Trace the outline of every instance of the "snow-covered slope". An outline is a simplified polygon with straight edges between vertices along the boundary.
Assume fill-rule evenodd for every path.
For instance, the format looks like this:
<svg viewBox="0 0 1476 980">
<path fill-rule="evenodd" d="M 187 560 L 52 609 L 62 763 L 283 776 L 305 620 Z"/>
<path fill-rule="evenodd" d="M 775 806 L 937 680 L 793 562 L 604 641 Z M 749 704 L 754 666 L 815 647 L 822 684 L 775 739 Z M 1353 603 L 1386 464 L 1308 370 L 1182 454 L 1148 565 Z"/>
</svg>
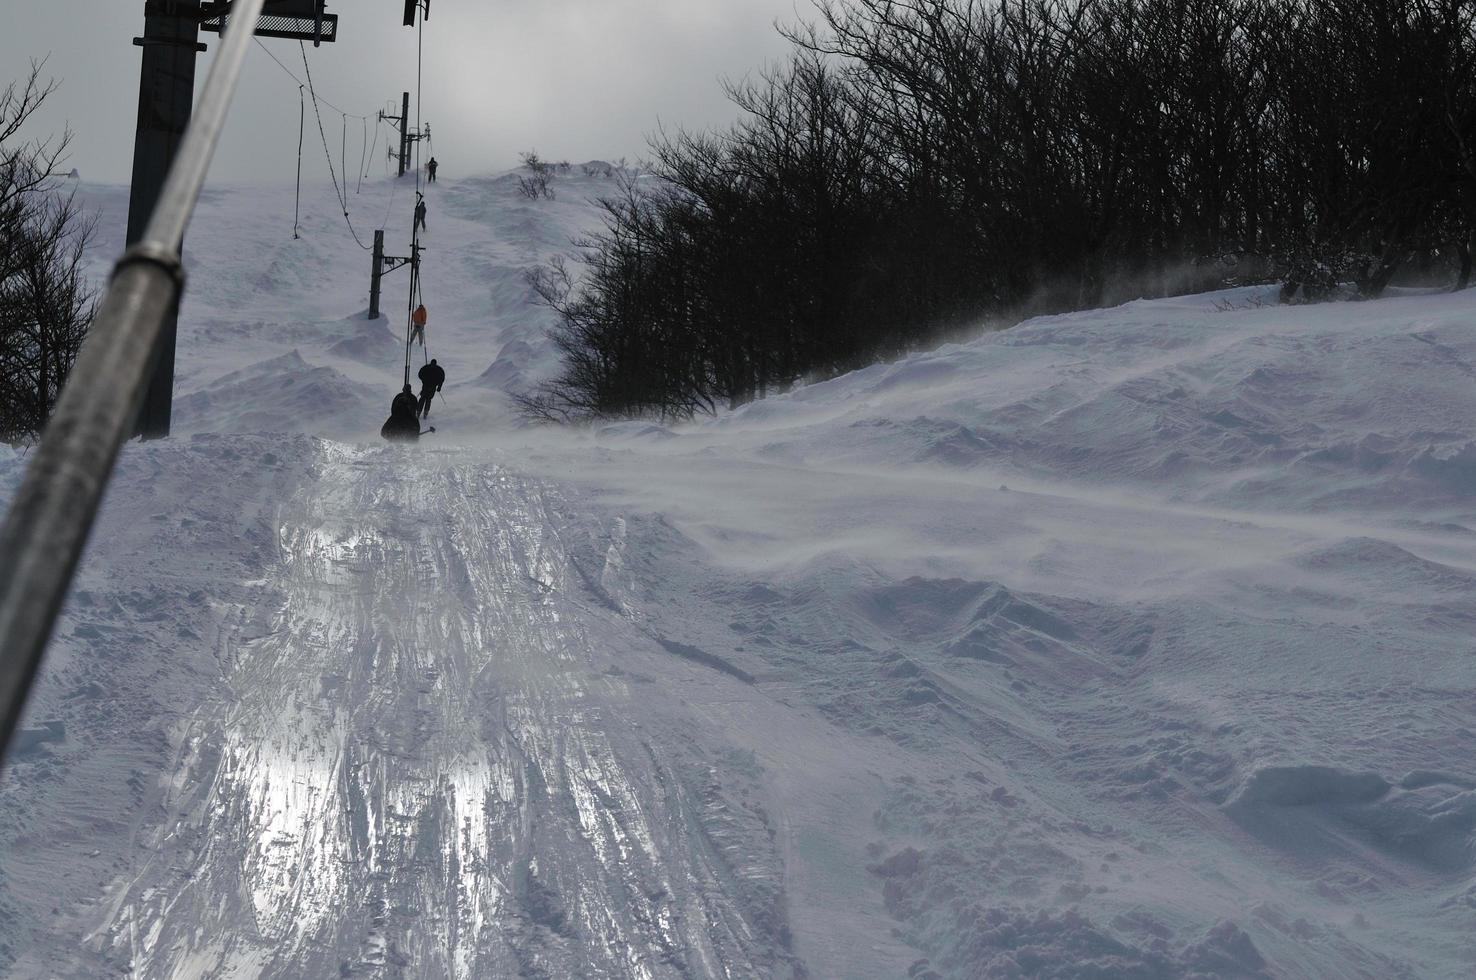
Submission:
<svg viewBox="0 0 1476 980">
<path fill-rule="evenodd" d="M 31 709 L 31 732 L 0 787 L 0 959 L 18 977 L 162 976 L 1467 977 L 1476 969 L 1476 651 L 1475 293 L 1281 309 L 1254 289 L 1043 319 L 855 373 L 689 426 L 620 423 L 572 433 L 521 427 L 504 398 L 557 367 L 523 273 L 598 221 L 587 199 L 613 188 L 575 168 L 548 202 L 522 199 L 510 174 L 431 187 L 426 280 L 430 350 L 449 371 L 434 443 L 388 448 L 374 436 L 398 382 L 400 321 L 364 321 L 368 267 L 325 188 L 312 191 L 301 240 L 291 239 L 291 191 L 214 191 L 190 237 L 191 289 L 182 318 L 176 439 L 128 448 Z M 387 211 L 392 254 L 409 221 L 410 190 L 377 180 L 349 200 L 361 239 Z M 385 308 L 403 317 L 404 272 L 387 277 Z M 9 493 L 24 460 L 0 452 L 0 498 Z M 93 189 L 116 237 L 122 192 Z"/>
</svg>

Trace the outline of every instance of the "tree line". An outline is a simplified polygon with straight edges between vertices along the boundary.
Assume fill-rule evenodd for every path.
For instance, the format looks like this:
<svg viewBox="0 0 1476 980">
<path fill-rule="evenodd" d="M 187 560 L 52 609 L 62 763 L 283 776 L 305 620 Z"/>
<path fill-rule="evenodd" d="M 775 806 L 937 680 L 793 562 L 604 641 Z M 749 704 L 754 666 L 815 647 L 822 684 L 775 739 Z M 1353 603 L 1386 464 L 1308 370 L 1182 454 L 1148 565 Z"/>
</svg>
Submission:
<svg viewBox="0 0 1476 980">
<path fill-rule="evenodd" d="M 26 78 L 0 89 L 0 443 L 19 444 L 36 437 L 45 425 L 93 318 L 96 292 L 86 278 L 83 259 L 96 219 L 83 213 L 58 174 L 70 143 L 70 133 L 56 138 L 23 138 L 22 128 L 56 87 L 40 77 L 40 65 L 34 65 Z"/>
<path fill-rule="evenodd" d="M 816 23 L 786 30 L 793 49 L 785 64 L 727 88 L 741 119 L 725 132 L 663 134 L 652 141 L 651 176 L 627 176 L 603 206 L 604 230 L 579 243 L 581 274 L 558 262 L 533 276 L 534 286 L 563 316 L 557 339 L 566 368 L 556 381 L 523 399 L 528 412 L 548 418 L 630 415 L 683 416 L 745 402 L 808 377 L 829 376 L 979 324 L 1253 281 L 1283 281 L 1283 300 L 1319 299 L 1341 282 L 1375 298 L 1400 275 L 1463 287 L 1470 281 L 1476 214 L 1476 4 L 1469 0 L 818 0 Z"/>
</svg>

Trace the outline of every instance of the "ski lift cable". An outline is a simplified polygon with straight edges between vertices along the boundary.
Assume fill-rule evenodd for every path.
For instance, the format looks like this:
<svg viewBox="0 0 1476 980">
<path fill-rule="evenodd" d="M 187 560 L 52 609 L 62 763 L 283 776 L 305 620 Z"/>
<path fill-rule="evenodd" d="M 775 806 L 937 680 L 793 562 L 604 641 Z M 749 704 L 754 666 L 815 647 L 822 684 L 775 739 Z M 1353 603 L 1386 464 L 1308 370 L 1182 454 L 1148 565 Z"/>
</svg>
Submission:
<svg viewBox="0 0 1476 980">
<path fill-rule="evenodd" d="M 328 166 L 336 195 L 340 203 L 345 221 L 354 240 L 362 250 L 372 251 L 371 246 L 365 245 L 359 238 L 352 224 L 344 191 L 340 190 L 336 173 L 333 166 L 319 107 L 317 97 L 314 90 L 304 42 L 299 41 L 300 47 L 307 79 L 308 92 L 314 102 L 315 112 Z"/>
<path fill-rule="evenodd" d="M 302 154 L 304 139 L 305 117 L 305 99 L 303 86 L 299 84 L 300 108 L 299 139 L 297 154 L 296 189 L 295 196 L 293 240 L 299 239 L 300 201 L 302 162 Z"/>
<path fill-rule="evenodd" d="M 407 307 L 404 366 L 404 384 L 409 385 L 413 343 L 416 330 L 415 321 L 415 313 L 418 305 L 423 305 L 423 296 L 420 274 L 419 224 L 415 221 L 412 225 L 412 234 L 410 272 L 410 286 Z M 420 335 L 422 347 L 425 345 L 423 327 Z M 421 195 L 417 192 L 418 200 Z"/>
<path fill-rule="evenodd" d="M 418 306 L 423 305 L 424 299 L 423 281 L 417 270 L 413 286 L 414 295 L 412 299 L 412 306 Z M 429 356 L 428 352 L 429 344 L 423 328 L 420 334 L 420 343 L 423 355 L 423 363 L 429 363 Z M 410 351 L 407 346 L 407 378 L 408 376 L 408 364 Z"/>
<path fill-rule="evenodd" d="M 356 185 L 356 194 L 360 193 L 362 185 L 364 163 L 367 158 L 368 143 L 367 132 L 367 117 L 361 121 L 361 162 L 358 169 L 358 179 Z"/>
<path fill-rule="evenodd" d="M 344 131 L 340 167 L 345 176 L 345 190 L 340 202 L 345 204 L 347 172 L 346 163 L 346 127 L 347 119 L 352 118 L 360 120 L 363 133 L 362 143 L 367 144 L 367 123 L 369 116 L 348 113 L 322 97 L 315 94 L 315 104 L 320 103 L 339 113 L 341 117 Z M 305 87 L 310 88 L 310 80 L 306 83 L 273 54 L 271 50 L 258 38 L 254 38 L 255 42 L 288 77 L 298 84 L 300 95 Z M 369 153 L 369 147 L 361 145 L 361 162 L 356 184 L 356 194 L 361 192 L 363 178 L 367 175 L 364 163 Z M 300 125 L 298 172 L 298 203 L 295 211 L 300 211 L 301 146 L 302 142 Z M 298 238 L 298 224 L 295 216 L 294 227 L 294 238 Z M 365 247 L 355 234 L 355 239 L 361 248 Z M 375 145 L 379 134 L 376 125 Z"/>
<path fill-rule="evenodd" d="M 409 384 L 413 339 L 415 331 L 414 314 L 418 303 L 423 304 L 423 293 L 419 270 L 419 223 L 412 218 L 412 264 L 410 292 L 407 307 L 406 341 L 404 367 L 405 384 Z M 417 135 L 423 133 L 422 121 L 423 32 L 424 15 L 417 22 L 417 56 L 416 111 L 415 127 Z M 415 183 L 418 207 L 423 200 L 420 138 L 415 141 Z M 427 358 L 425 336 L 422 328 L 420 343 Z"/>
<path fill-rule="evenodd" d="M 256 37 L 255 43 L 290 77 L 300 85 L 307 84 L 272 53 L 272 51 Z M 347 113 L 329 101 L 325 98 L 319 97 L 319 101 L 324 105 L 346 117 L 366 120 L 370 117 Z"/>
<path fill-rule="evenodd" d="M 417 31 L 417 70 L 416 93 L 416 130 L 418 135 L 423 132 L 422 113 L 421 105 L 422 101 L 423 32 L 425 17 L 421 16 L 418 20 Z M 416 186 L 418 192 L 421 188 L 421 161 L 420 142 L 418 138 L 415 143 L 416 163 Z"/>
<path fill-rule="evenodd" d="M 382 122 L 377 122 L 375 134 L 369 148 L 365 163 L 361 167 L 361 173 L 360 180 L 369 175 L 367 163 L 372 160 L 377 149 L 377 145 L 381 130 Z"/>
<path fill-rule="evenodd" d="M 414 316 L 416 305 L 416 298 L 419 286 L 418 233 L 413 233 L 412 244 L 412 260 L 410 264 L 410 274 L 411 282 L 407 306 L 406 335 L 404 365 L 404 382 L 405 386 L 410 386 L 410 372 L 411 354 L 414 332 Z"/>
<path fill-rule="evenodd" d="M 398 189 L 398 182 L 392 182 L 390 195 L 387 204 L 384 216 L 383 216 L 379 225 L 382 228 L 387 225 L 389 216 L 390 216 Z"/>
</svg>

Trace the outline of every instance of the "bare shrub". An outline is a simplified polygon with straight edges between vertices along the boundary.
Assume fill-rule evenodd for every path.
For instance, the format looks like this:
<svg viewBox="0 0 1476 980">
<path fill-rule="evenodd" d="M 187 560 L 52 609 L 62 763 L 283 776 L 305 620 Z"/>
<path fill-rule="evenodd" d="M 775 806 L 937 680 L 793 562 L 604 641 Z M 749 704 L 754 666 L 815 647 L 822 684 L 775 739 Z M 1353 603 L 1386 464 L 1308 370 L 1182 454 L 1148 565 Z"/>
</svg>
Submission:
<svg viewBox="0 0 1476 980">
<path fill-rule="evenodd" d="M 56 83 L 40 79 L 41 64 L 33 64 L 29 76 L 0 90 L 0 441 L 15 444 L 35 439 L 45 425 L 90 326 L 95 308 L 95 291 L 83 273 L 83 257 L 95 226 L 95 218 L 81 213 L 73 191 L 63 187 L 66 172 L 61 166 L 71 137 L 23 139 L 20 132 L 29 118 L 54 90 Z"/>
<path fill-rule="evenodd" d="M 518 178 L 518 185 L 521 194 L 530 199 L 553 199 L 555 195 L 551 183 L 558 166 L 541 160 L 534 149 L 520 155 L 523 166 L 529 173 Z"/>
</svg>

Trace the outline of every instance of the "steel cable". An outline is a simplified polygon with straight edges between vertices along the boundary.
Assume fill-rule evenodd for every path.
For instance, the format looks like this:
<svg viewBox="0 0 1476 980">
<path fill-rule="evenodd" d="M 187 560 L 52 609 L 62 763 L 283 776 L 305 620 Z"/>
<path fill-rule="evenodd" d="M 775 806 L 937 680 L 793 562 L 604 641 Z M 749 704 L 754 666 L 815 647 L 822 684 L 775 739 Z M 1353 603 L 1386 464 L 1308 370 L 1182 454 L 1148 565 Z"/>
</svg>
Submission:
<svg viewBox="0 0 1476 980">
<path fill-rule="evenodd" d="M 304 42 L 299 41 L 307 80 L 307 89 L 314 102 L 316 118 L 328 166 L 336 195 L 340 204 L 345 221 L 355 242 L 363 250 L 372 251 L 372 247 L 364 244 L 359 238 L 352 224 L 344 191 L 340 189 L 336 173 L 332 165 L 331 154 L 326 139 L 326 132 L 323 125 L 317 97 L 314 90 Z"/>
</svg>

